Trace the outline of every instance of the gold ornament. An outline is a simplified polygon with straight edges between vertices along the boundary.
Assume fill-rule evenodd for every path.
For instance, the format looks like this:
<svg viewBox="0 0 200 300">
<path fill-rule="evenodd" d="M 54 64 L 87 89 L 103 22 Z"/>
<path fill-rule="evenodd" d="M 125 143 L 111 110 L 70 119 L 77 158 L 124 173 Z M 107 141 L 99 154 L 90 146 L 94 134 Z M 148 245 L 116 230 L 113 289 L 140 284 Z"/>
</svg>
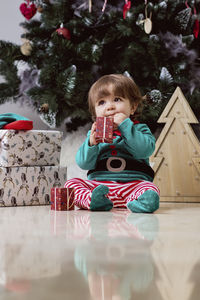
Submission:
<svg viewBox="0 0 200 300">
<path fill-rule="evenodd" d="M 150 33 L 152 29 L 152 23 L 151 19 L 152 15 L 152 12 L 150 12 L 150 15 L 148 19 L 147 12 L 147 5 L 146 3 L 145 10 L 145 19 L 140 21 L 139 24 L 143 24 L 144 22 L 144 30 L 147 34 L 151 34 Z"/>
<path fill-rule="evenodd" d="M 32 51 L 32 47 L 30 41 L 26 40 L 28 41 L 25 41 L 24 43 L 20 48 L 22 54 L 26 56 L 30 56 Z"/>
<path fill-rule="evenodd" d="M 49 107 L 48 103 L 43 103 L 45 104 L 42 104 L 40 108 L 40 112 L 44 113 L 48 113 L 49 111 Z"/>
<path fill-rule="evenodd" d="M 144 29 L 147 34 L 149 34 L 151 32 L 152 28 L 152 22 L 150 18 L 146 18 L 144 21 Z"/>
</svg>

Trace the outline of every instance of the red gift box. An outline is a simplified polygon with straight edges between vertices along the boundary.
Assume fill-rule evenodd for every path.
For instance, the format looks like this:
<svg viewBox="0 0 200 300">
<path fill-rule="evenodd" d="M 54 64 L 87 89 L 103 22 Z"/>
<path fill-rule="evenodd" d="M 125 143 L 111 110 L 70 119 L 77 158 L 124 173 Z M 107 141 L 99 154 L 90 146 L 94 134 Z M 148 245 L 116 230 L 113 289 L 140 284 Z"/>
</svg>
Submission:
<svg viewBox="0 0 200 300">
<path fill-rule="evenodd" d="M 96 120 L 96 140 L 97 142 L 108 143 L 112 143 L 113 141 L 113 132 L 114 118 L 112 117 L 97 117 Z"/>
<path fill-rule="evenodd" d="M 51 210 L 63 211 L 68 210 L 74 210 L 74 189 L 72 188 L 52 188 L 51 191 Z"/>
</svg>

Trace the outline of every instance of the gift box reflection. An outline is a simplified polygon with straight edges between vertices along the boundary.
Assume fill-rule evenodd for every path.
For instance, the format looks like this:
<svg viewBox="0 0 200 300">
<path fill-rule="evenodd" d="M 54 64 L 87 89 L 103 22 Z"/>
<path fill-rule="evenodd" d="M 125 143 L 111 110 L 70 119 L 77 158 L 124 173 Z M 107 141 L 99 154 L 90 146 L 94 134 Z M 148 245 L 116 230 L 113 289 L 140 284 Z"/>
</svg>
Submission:
<svg viewBox="0 0 200 300">
<path fill-rule="evenodd" d="M 91 235 L 90 221 L 89 216 L 90 212 L 88 211 L 81 211 L 81 213 L 77 210 L 73 211 L 73 214 L 69 211 L 52 211 L 54 210 L 50 211 L 50 219 L 51 231 L 52 235 L 61 236 L 65 236 L 66 238 L 67 239 L 75 241 L 84 238 L 90 237 Z"/>
<path fill-rule="evenodd" d="M 112 220 L 105 221 L 101 221 L 101 215 L 95 215 L 90 214 L 91 236 L 92 240 L 88 239 L 77 247 L 75 251 L 74 261 L 76 267 L 83 275 L 88 283 L 90 292 L 92 299 L 112 299 L 116 296 L 116 299 L 130 299 L 132 293 L 136 292 L 138 293 L 146 291 L 154 278 L 154 267 L 152 257 L 150 252 L 150 248 L 158 230 L 158 221 L 156 216 L 130 214 L 123 219 L 123 215 L 119 214 L 113 215 Z M 100 227 L 104 226 L 103 234 L 100 234 Z M 105 231 L 106 226 L 108 231 Z M 119 217 L 121 221 L 119 222 Z"/>
<path fill-rule="evenodd" d="M 53 277 L 59 275 L 61 271 L 61 249 L 53 242 L 52 237 L 45 237 L 44 234 L 45 228 L 49 228 L 50 221 L 48 214 L 44 215 L 46 207 L 35 206 L 27 212 L 26 207 L 14 207 L 8 210 L 2 210 L 1 215 L 1 220 L 0 233 L 1 237 L 0 244 L 0 272 L 1 284 L 4 277 L 5 284 L 9 282 L 34 279 L 39 278 Z"/>
<path fill-rule="evenodd" d="M 25 279 L 37 279 L 42 278 L 53 277 L 59 275 L 61 271 L 60 251 L 53 246 L 49 247 L 51 241 L 42 239 L 40 240 L 26 241 L 22 244 L 23 243 L 15 244 L 5 244 L 3 248 L 0 249 L 1 260 L 0 261 L 0 275 L 4 274 L 5 282 L 8 282 Z M 46 254 L 48 250 L 48 255 Z"/>
</svg>

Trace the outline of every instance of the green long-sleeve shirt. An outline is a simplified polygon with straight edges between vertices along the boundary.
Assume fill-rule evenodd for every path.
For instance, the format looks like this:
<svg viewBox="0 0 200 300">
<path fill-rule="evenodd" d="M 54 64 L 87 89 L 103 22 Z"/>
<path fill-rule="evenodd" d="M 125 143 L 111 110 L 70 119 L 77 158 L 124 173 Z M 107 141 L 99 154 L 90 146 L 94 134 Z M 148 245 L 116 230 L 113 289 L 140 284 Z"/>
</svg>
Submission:
<svg viewBox="0 0 200 300">
<path fill-rule="evenodd" d="M 90 146 L 89 141 L 91 131 L 88 132 L 86 139 L 79 149 L 76 155 L 76 161 L 80 168 L 87 170 L 95 170 L 97 163 L 101 160 L 106 159 L 110 157 L 118 157 L 126 159 L 133 159 L 144 163 L 149 166 L 149 157 L 153 152 L 155 148 L 155 138 L 146 124 L 135 124 L 127 117 L 118 127 L 119 132 L 120 130 L 120 134 L 115 135 L 112 144 L 104 143 L 100 143 L 96 145 Z M 118 172 L 113 172 L 104 170 L 102 171 L 95 171 L 89 174 L 88 177 L 89 180 L 105 181 L 109 181 L 126 182 L 137 180 L 144 180 L 153 181 L 153 178 L 146 173 L 134 170 L 125 170 Z"/>
</svg>

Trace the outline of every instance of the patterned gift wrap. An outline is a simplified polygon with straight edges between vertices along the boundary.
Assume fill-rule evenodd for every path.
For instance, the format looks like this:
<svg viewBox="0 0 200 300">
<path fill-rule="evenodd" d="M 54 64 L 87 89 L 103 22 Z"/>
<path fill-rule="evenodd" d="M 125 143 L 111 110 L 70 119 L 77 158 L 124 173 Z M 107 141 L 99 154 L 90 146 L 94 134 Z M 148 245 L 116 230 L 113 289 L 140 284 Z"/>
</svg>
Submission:
<svg viewBox="0 0 200 300">
<path fill-rule="evenodd" d="M 113 141 L 113 128 L 114 118 L 112 117 L 97 117 L 96 120 L 96 139 L 98 142 L 107 143 L 112 143 Z"/>
<path fill-rule="evenodd" d="M 73 210 L 74 208 L 74 189 L 72 188 L 52 188 L 51 191 L 51 209 L 60 211 Z"/>
<path fill-rule="evenodd" d="M 67 167 L 51 166 L 38 166 L 36 167 L 0 167 L 0 206 L 8 206 L 41 205 L 50 204 L 51 188 L 54 187 L 62 187 L 66 181 L 67 173 Z"/>
<path fill-rule="evenodd" d="M 62 132 L 57 131 L 33 130 L 26 131 L 20 130 L 0 130 L 0 166 L 7 167 L 26 166 L 30 166 L 59 165 L 60 160 L 61 146 L 62 136 Z"/>
</svg>

